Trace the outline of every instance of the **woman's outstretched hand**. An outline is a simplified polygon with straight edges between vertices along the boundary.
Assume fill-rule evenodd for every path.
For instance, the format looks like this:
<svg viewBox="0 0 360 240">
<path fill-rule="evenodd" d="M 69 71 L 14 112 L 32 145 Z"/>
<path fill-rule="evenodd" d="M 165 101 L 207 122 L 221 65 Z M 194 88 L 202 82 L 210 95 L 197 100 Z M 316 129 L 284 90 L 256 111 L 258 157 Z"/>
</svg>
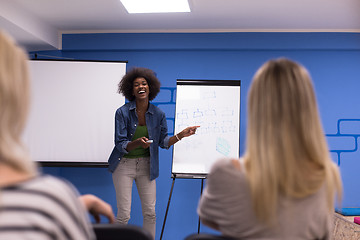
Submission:
<svg viewBox="0 0 360 240">
<path fill-rule="evenodd" d="M 192 126 L 188 127 L 181 131 L 178 135 L 181 140 L 182 138 L 190 136 L 196 133 L 197 128 L 201 127 L 199 126 Z"/>
</svg>

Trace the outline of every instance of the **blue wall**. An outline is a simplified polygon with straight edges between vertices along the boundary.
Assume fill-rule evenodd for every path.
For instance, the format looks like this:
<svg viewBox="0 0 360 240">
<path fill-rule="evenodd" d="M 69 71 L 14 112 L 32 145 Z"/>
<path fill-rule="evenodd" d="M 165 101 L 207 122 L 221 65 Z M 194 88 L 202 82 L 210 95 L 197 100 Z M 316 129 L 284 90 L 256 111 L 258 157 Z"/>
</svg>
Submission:
<svg viewBox="0 0 360 240">
<path fill-rule="evenodd" d="M 360 169 L 360 150 L 358 150 L 358 140 L 360 136 L 360 111 L 358 106 L 360 98 L 360 33 L 157 33 L 140 33 L 128 34 L 115 33 L 111 34 L 63 34 L 63 51 L 38 52 L 38 58 L 44 58 L 40 55 L 46 55 L 85 60 L 128 60 L 127 68 L 138 66 L 150 68 L 156 72 L 162 83 L 162 90 L 153 102 L 165 111 L 168 121 L 169 133 L 173 134 L 173 122 L 175 109 L 176 79 L 241 79 L 241 115 L 240 138 L 240 154 L 244 153 L 246 130 L 246 102 L 248 88 L 255 70 L 268 59 L 280 57 L 287 57 L 302 63 L 312 75 L 318 100 L 321 117 L 333 160 L 340 165 L 344 186 L 343 207 L 360 207 L 360 189 L 357 184 L 357 176 Z M 181 240 L 187 235 L 197 231 L 198 221 L 196 209 L 201 187 L 201 180 L 176 179 L 163 239 Z M 111 176 L 105 168 L 55 168 L 47 167 L 42 171 L 68 179 L 83 193 L 93 193 L 112 204 L 116 213 L 116 201 Z M 157 180 L 157 239 L 159 239 L 172 182 L 171 173 L 172 149 L 168 150 L 160 150 L 160 176 Z M 131 224 L 142 225 L 141 205 L 135 188 L 134 188 Z M 201 226 L 201 231 L 210 232 L 208 228 Z"/>
</svg>

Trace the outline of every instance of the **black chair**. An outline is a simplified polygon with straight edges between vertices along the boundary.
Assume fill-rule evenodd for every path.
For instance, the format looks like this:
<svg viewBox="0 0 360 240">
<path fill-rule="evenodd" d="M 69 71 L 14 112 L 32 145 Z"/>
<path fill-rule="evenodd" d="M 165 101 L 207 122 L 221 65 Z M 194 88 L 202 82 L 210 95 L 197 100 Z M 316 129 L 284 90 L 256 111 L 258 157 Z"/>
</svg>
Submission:
<svg viewBox="0 0 360 240">
<path fill-rule="evenodd" d="M 146 230 L 138 226 L 131 225 L 109 224 L 93 224 L 93 229 L 95 233 L 96 237 L 97 240 L 153 240 L 152 235 Z"/>
<path fill-rule="evenodd" d="M 198 233 L 200 234 L 195 233 L 186 237 L 185 240 L 236 240 L 233 238 L 226 237 L 224 236 L 211 234 L 203 233 Z"/>
<path fill-rule="evenodd" d="M 184 240 L 237 240 L 234 238 L 232 238 L 219 235 L 208 234 L 204 233 L 200 233 L 200 234 L 195 233 L 186 237 Z M 324 238 L 318 239 L 314 239 L 317 240 L 322 240 L 329 239 L 325 236 Z"/>
</svg>

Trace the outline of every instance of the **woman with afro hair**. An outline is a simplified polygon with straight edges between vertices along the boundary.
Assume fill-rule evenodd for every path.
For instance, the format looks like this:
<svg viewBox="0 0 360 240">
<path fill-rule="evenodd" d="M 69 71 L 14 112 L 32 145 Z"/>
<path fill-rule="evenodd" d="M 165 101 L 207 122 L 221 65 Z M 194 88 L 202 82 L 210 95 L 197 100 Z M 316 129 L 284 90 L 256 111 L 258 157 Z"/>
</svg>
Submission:
<svg viewBox="0 0 360 240">
<path fill-rule="evenodd" d="M 130 218 L 132 187 L 133 181 L 135 181 L 141 201 L 143 216 L 143 227 L 151 233 L 155 239 L 156 215 L 155 211 L 156 195 L 156 184 L 155 180 L 159 174 L 159 156 L 158 151 L 159 147 L 167 149 L 174 144 L 183 138 L 194 135 L 198 126 L 187 127 L 176 135 L 170 137 L 167 133 L 168 131 L 165 113 L 157 107 L 149 102 L 155 98 L 160 90 L 160 83 L 154 72 L 150 69 L 137 67 L 132 69 L 123 77 L 118 86 L 118 92 L 124 95 L 129 102 L 117 109 L 115 116 L 115 146 L 109 158 L 109 169 L 112 174 L 113 182 L 115 187 L 118 211 L 116 221 L 121 224 L 127 224 Z"/>
</svg>

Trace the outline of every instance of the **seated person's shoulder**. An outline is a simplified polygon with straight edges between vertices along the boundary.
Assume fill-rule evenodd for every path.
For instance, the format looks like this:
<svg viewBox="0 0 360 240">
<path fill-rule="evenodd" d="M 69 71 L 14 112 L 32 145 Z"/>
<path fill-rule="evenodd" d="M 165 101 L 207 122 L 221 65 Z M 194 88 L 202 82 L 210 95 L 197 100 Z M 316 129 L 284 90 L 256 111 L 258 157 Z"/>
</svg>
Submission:
<svg viewBox="0 0 360 240">
<path fill-rule="evenodd" d="M 211 168 L 210 174 L 211 173 L 217 173 L 221 172 L 225 173 L 229 173 L 233 172 L 236 173 L 242 170 L 242 165 L 241 167 L 240 159 L 230 158 L 221 158 L 223 159 L 218 159 L 213 165 Z"/>
<path fill-rule="evenodd" d="M 43 192 L 45 192 L 48 194 L 61 199 L 69 199 L 72 201 L 79 196 L 79 194 L 77 190 L 72 183 L 65 179 L 60 178 L 45 174 L 43 174 L 34 179 L 29 183 L 28 188 Z"/>
<path fill-rule="evenodd" d="M 241 170 L 242 169 L 241 164 L 239 159 L 231 159 L 231 162 L 234 168 L 238 170 Z"/>
</svg>

